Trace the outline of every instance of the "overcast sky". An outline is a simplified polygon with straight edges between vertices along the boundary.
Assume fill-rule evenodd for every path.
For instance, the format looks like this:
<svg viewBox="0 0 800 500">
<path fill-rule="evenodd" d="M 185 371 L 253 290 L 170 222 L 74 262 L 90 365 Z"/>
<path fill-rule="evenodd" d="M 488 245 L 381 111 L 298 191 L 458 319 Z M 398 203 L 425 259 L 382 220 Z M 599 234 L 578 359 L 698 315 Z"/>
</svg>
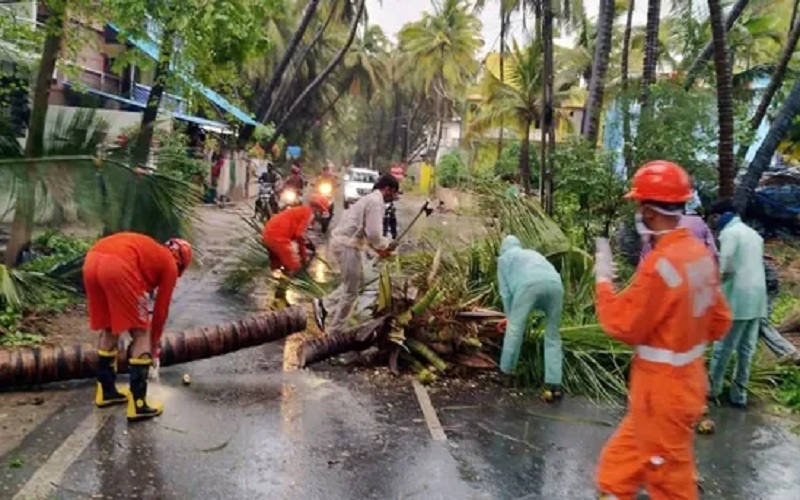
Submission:
<svg viewBox="0 0 800 500">
<path fill-rule="evenodd" d="M 425 10 L 433 11 L 431 0 L 367 0 L 367 8 L 370 23 L 380 25 L 388 35 L 394 39 L 396 34 L 405 23 L 418 20 Z M 499 41 L 500 25 L 498 17 L 499 1 L 489 1 L 481 16 L 483 27 L 482 33 L 484 41 L 483 54 L 499 48 Z M 645 24 L 647 1 L 638 1 L 635 5 L 634 24 Z M 512 31 L 517 39 L 522 41 L 522 21 L 518 14 L 512 18 Z M 598 12 L 599 0 L 584 0 L 584 4 L 590 18 L 595 18 Z"/>
</svg>

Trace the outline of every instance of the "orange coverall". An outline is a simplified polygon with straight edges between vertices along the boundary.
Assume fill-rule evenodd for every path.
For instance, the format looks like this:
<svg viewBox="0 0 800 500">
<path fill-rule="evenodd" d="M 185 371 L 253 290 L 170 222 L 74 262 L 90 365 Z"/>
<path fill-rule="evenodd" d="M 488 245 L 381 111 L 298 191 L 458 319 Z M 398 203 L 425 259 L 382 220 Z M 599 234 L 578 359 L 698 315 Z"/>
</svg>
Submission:
<svg viewBox="0 0 800 500">
<path fill-rule="evenodd" d="M 93 330 L 110 330 L 113 335 L 118 335 L 126 331 L 151 327 L 152 343 L 157 344 L 164 329 L 174 288 L 178 277 L 178 268 L 175 258 L 166 246 L 143 234 L 123 232 L 103 238 L 94 244 L 86 256 L 83 268 L 83 276 L 87 297 L 90 326 Z M 147 294 L 158 288 L 151 325 L 149 320 Z"/>
<path fill-rule="evenodd" d="M 693 452 L 694 424 L 701 418 L 707 393 L 707 376 L 704 357 L 707 344 L 723 337 L 731 325 L 731 312 L 720 290 L 714 259 L 706 247 L 685 229 L 677 229 L 659 238 L 654 250 L 643 260 L 630 286 L 616 296 L 611 283 L 598 283 L 596 290 L 596 309 L 601 326 L 611 336 L 635 348 L 630 374 L 628 412 L 602 451 L 597 472 L 597 486 L 601 492 L 621 500 L 633 500 L 643 484 L 653 500 L 697 499 L 696 473 Z"/>
<path fill-rule="evenodd" d="M 288 209 L 276 215 L 266 222 L 263 232 L 263 242 L 270 252 L 270 265 L 273 270 L 283 267 L 290 272 L 298 271 L 302 267 L 302 263 L 306 258 L 306 249 L 303 241 L 304 235 L 312 220 L 314 215 L 313 209 L 307 206 L 300 206 Z M 293 242 L 297 243 L 299 254 L 293 249 Z"/>
</svg>

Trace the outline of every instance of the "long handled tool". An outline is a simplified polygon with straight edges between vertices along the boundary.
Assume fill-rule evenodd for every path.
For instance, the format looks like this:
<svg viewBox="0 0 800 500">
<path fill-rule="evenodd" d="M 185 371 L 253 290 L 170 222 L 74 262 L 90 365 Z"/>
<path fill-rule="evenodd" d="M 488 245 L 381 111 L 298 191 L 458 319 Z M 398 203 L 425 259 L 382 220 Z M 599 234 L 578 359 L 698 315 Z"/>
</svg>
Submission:
<svg viewBox="0 0 800 500">
<path fill-rule="evenodd" d="M 430 205 L 430 200 L 426 200 L 418 212 L 415 216 L 407 226 L 394 241 L 392 246 L 396 247 L 403 238 L 407 235 L 410 230 L 423 214 L 428 217 L 435 211 Z M 371 265 L 375 266 L 380 259 L 377 257 L 371 261 Z"/>
<path fill-rule="evenodd" d="M 426 200 L 422 207 L 405 229 L 401 233 L 396 239 L 395 242 L 399 242 L 410 230 L 424 213 L 427 218 L 433 213 L 434 209 L 430 205 L 430 200 Z"/>
</svg>

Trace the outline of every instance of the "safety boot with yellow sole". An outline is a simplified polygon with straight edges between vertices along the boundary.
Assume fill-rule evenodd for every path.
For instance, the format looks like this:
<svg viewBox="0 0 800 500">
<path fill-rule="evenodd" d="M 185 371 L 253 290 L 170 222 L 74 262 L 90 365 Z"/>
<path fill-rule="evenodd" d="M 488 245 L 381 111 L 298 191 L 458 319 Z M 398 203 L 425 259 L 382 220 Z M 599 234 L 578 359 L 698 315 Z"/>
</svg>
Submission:
<svg viewBox="0 0 800 500">
<path fill-rule="evenodd" d="M 98 350 L 98 364 L 95 403 L 97 407 L 105 407 L 127 403 L 129 391 L 116 387 L 117 362 L 117 351 L 110 351 Z"/>
<path fill-rule="evenodd" d="M 129 421 L 138 421 L 153 418 L 163 413 L 163 406 L 159 403 L 148 402 L 146 398 L 147 392 L 147 384 L 148 371 L 152 363 L 152 359 L 149 357 L 145 358 L 130 358 L 129 363 L 130 385 L 130 393 L 128 396 L 127 417 Z"/>
</svg>

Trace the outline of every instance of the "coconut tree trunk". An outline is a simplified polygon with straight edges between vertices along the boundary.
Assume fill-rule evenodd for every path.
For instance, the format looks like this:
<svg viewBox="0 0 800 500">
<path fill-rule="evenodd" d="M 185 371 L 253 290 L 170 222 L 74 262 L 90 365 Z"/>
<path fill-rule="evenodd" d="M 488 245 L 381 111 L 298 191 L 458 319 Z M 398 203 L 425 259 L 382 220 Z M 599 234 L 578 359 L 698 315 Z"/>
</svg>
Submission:
<svg viewBox="0 0 800 500">
<path fill-rule="evenodd" d="M 635 0 L 629 0 L 627 14 L 626 23 L 623 40 L 621 67 L 622 91 L 623 121 L 623 153 L 625 169 L 628 174 L 633 171 L 633 155 L 631 125 L 630 95 L 628 91 L 629 75 L 629 59 L 632 30 L 632 21 L 635 4 Z"/>
<path fill-rule="evenodd" d="M 33 102 L 28 127 L 28 134 L 24 152 L 26 157 L 33 158 L 43 155 L 44 137 L 50 89 L 53 75 L 60 52 L 64 34 L 66 2 L 56 2 L 48 6 L 51 16 L 46 37 L 43 45 L 39 68 L 33 92 Z M 36 186 L 38 177 L 36 164 L 31 163 L 20 172 L 19 188 L 15 195 L 14 213 L 10 236 L 4 257 L 6 266 L 13 266 L 17 263 L 20 252 L 30 244 L 34 223 Z"/>
<path fill-rule="evenodd" d="M 296 29 L 284 54 L 278 65 L 273 72 L 267 87 L 261 97 L 257 108 L 256 117 L 256 121 L 263 124 L 267 118 L 267 112 L 271 108 L 272 102 L 273 94 L 280 84 L 284 74 L 296 51 L 318 7 L 320 0 L 309 0 L 297 29 Z M 255 129 L 253 125 L 248 124 L 243 129 L 239 137 L 239 142 L 240 146 L 245 145 L 252 135 Z"/>
<path fill-rule="evenodd" d="M 736 190 L 734 201 L 738 210 L 742 213 L 746 210 L 761 177 L 770 164 L 779 144 L 787 134 L 794 120 L 800 113 L 800 79 L 798 79 L 783 104 L 765 139 L 754 157 Z"/>
<path fill-rule="evenodd" d="M 306 311 L 299 306 L 279 311 L 255 316 L 231 323 L 189 330 L 176 334 L 165 335 L 162 339 L 161 365 L 167 366 L 216 356 L 282 339 L 291 334 L 304 330 L 306 326 Z M 93 377 L 97 370 L 96 346 L 88 343 L 70 346 L 44 347 L 12 350 L 0 350 L 0 388 L 34 385 Z M 120 352 L 118 360 L 119 372 L 127 371 L 126 353 Z"/>
<path fill-rule="evenodd" d="M 164 32 L 160 45 L 159 59 L 155 69 L 154 80 L 148 96 L 147 104 L 143 113 L 139 132 L 132 154 L 134 166 L 142 166 L 146 164 L 149 155 L 157 117 L 169 73 L 174 47 L 174 32 L 168 30 Z"/>
<path fill-rule="evenodd" d="M 781 57 L 772 74 L 769 84 L 765 90 L 756 112 L 750 122 L 750 128 L 755 131 L 759 126 L 764 118 L 775 95 L 782 85 L 789 64 L 795 51 L 800 35 L 800 22 L 796 22 L 792 26 L 790 31 Z"/>
<path fill-rule="evenodd" d="M 520 180 L 521 180 L 524 191 L 527 195 L 531 193 L 531 188 L 530 181 L 531 177 L 530 154 L 530 131 L 532 123 L 532 120 L 528 120 L 525 124 L 520 148 L 519 169 Z M 543 174 L 540 169 L 540 179 Z"/>
<path fill-rule="evenodd" d="M 323 23 L 317 30 L 312 39 L 303 49 L 294 60 L 293 64 L 287 69 L 289 73 L 285 78 L 281 77 L 281 81 L 276 92 L 273 92 L 274 97 L 270 99 L 271 102 L 264 116 L 263 122 L 267 122 L 272 117 L 275 110 L 282 103 L 293 83 L 294 76 L 298 74 L 302 65 L 308 56 L 312 48 L 319 43 L 331 22 L 337 13 L 337 8 L 338 0 L 334 0 L 330 7 L 330 11 L 326 19 Z M 243 148 L 246 143 L 242 143 Z"/>
<path fill-rule="evenodd" d="M 659 35 L 660 20 L 661 0 L 648 0 L 645 49 L 643 68 L 641 95 L 640 99 L 643 109 L 648 101 L 648 96 L 649 86 L 656 82 L 656 77 L 657 63 L 659 44 L 658 34 Z"/>
<path fill-rule="evenodd" d="M 305 341 L 300 347 L 299 356 L 299 364 L 301 368 L 308 366 L 312 364 L 347 352 L 362 351 L 376 344 L 382 335 L 388 334 L 391 326 L 391 318 L 387 316 L 375 319 L 357 327 L 337 333 L 331 334 Z"/>
<path fill-rule="evenodd" d="M 500 18 L 501 22 L 500 33 L 500 48 L 499 71 L 501 84 L 505 82 L 504 62 L 505 52 L 505 46 L 506 34 L 508 22 L 508 18 L 503 0 L 499 1 L 500 7 Z M 497 160 L 499 160 L 502 154 L 504 134 L 504 121 L 501 117 L 500 127 L 497 145 Z"/>
<path fill-rule="evenodd" d="M 605 78 L 609 61 L 614 15 L 614 0 L 601 0 L 598 19 L 596 44 L 586 112 L 584 116 L 582 133 L 590 144 L 595 145 L 597 141 L 604 92 Z"/>
<path fill-rule="evenodd" d="M 356 14 L 352 20 L 350 25 L 348 39 L 335 56 L 323 70 L 300 94 L 295 100 L 283 116 L 274 131 L 268 145 L 271 147 L 283 131 L 289 120 L 297 109 L 311 93 L 317 89 L 328 77 L 341 61 L 352 44 L 354 40 L 357 29 L 364 12 L 366 0 L 361 0 Z"/>
<path fill-rule="evenodd" d="M 714 44 L 714 58 L 716 74 L 719 129 L 718 158 L 719 196 L 725 198 L 733 196 L 736 171 L 734 151 L 734 124 L 732 78 L 728 57 L 725 28 L 720 0 L 708 0 L 710 20 Z"/>
<path fill-rule="evenodd" d="M 544 47 L 544 60 L 543 68 L 544 94 L 543 99 L 544 111 L 542 117 L 544 136 L 542 145 L 545 151 L 543 156 L 545 160 L 545 178 L 544 187 L 545 193 L 544 204 L 545 212 L 551 216 L 553 212 L 553 185 L 552 157 L 555 146 L 554 109 L 554 72 L 553 49 L 553 19 L 552 0 L 543 0 L 543 22 L 542 31 Z"/>
<path fill-rule="evenodd" d="M 696 80 L 703 66 L 715 53 L 714 39 L 705 46 L 703 50 L 693 62 L 686 73 L 686 78 L 684 82 L 684 90 L 690 89 Z M 725 31 L 729 31 L 741 15 L 748 4 L 749 0 L 737 0 L 726 19 L 725 20 Z"/>
</svg>

